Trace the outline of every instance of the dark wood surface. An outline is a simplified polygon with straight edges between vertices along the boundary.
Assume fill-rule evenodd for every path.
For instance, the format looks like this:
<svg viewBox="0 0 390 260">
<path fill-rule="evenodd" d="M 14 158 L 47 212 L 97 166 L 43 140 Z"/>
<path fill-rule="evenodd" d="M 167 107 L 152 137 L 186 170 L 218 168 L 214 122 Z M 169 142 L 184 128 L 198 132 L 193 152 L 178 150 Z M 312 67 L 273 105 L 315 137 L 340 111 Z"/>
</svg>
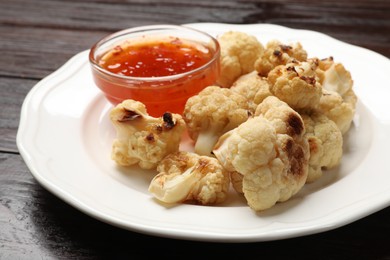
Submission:
<svg viewBox="0 0 390 260">
<path fill-rule="evenodd" d="M 19 122 L 21 105 L 28 91 L 44 77 L 53 72 L 75 54 L 89 48 L 95 41 L 111 32 L 130 27 L 151 24 L 168 23 L 177 24 L 199 22 L 244 23 L 270 23 L 296 28 L 315 30 L 332 36 L 344 41 L 373 50 L 389 58 L 390 54 L 390 0 L 311 1 L 307 0 L 242 1 L 196 0 L 145 1 L 139 0 L 0 0 L 0 178 L 0 259 L 92 259 L 105 258 L 112 259 L 180 256 L 194 258 L 216 255 L 249 256 L 258 258 L 319 259 L 390 259 L 390 207 L 355 222 L 331 231 L 308 236 L 271 242 L 231 244 L 184 241 L 148 236 L 120 229 L 91 218 L 65 203 L 44 189 L 33 177 L 19 154 L 15 139 Z"/>
</svg>

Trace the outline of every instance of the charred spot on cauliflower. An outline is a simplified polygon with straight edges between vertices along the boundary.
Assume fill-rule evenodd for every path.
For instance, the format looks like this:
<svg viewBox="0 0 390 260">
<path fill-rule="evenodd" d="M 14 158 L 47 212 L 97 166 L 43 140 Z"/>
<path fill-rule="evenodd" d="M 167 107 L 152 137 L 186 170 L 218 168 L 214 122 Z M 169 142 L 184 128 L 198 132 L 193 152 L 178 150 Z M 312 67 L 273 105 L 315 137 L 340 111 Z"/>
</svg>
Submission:
<svg viewBox="0 0 390 260">
<path fill-rule="evenodd" d="M 278 66 L 269 72 L 268 77 L 270 84 L 270 92 L 281 100 L 285 102 L 295 110 L 304 109 L 313 109 L 318 106 L 322 93 L 322 87 L 316 75 L 316 70 L 317 66 L 315 62 L 311 61 L 303 61 L 305 62 L 293 63 Z"/>
<path fill-rule="evenodd" d="M 167 112 L 160 118 L 156 118 L 149 116 L 144 105 L 140 102 L 132 100 L 125 100 L 112 109 L 110 113 L 110 119 L 116 130 L 116 137 L 113 143 L 111 157 L 118 165 L 126 166 L 138 164 L 142 169 L 150 169 L 155 168 L 160 161 L 168 154 L 178 151 L 182 134 L 185 129 L 185 123 L 180 115 Z"/>
<path fill-rule="evenodd" d="M 222 134 L 236 127 L 247 120 L 249 116 L 248 109 L 248 105 L 245 98 L 227 88 L 223 88 L 216 86 L 209 86 L 196 95 L 187 100 L 183 114 L 183 117 L 187 125 L 188 132 L 190 136 L 195 142 L 195 152 L 201 155 L 205 155 L 210 156 L 214 145 Z"/>
<path fill-rule="evenodd" d="M 298 137 L 302 136 L 305 130 L 303 121 L 299 113 L 292 109 L 287 103 L 283 102 L 274 96 L 270 96 L 265 99 L 257 108 L 255 112 L 255 116 L 262 116 L 273 124 L 277 132 L 281 134 L 285 134 L 289 135 L 293 137 Z"/>
<path fill-rule="evenodd" d="M 203 205 L 211 205 L 223 202 L 226 198 L 230 183 L 229 174 L 215 158 L 205 156 L 201 156 L 194 153 L 186 152 L 176 152 L 165 157 L 160 163 L 157 168 L 158 173 L 150 183 L 149 190 L 158 200 L 167 203 L 194 202 Z"/>
<path fill-rule="evenodd" d="M 280 65 L 284 65 L 291 62 L 296 61 L 305 61 L 307 58 L 307 52 L 303 49 L 301 44 L 298 42 L 291 45 L 282 44 L 279 40 L 273 40 L 268 42 L 264 51 L 262 55 L 259 56 L 255 63 L 255 70 L 262 76 L 267 77 L 269 72 L 276 67 Z"/>
</svg>

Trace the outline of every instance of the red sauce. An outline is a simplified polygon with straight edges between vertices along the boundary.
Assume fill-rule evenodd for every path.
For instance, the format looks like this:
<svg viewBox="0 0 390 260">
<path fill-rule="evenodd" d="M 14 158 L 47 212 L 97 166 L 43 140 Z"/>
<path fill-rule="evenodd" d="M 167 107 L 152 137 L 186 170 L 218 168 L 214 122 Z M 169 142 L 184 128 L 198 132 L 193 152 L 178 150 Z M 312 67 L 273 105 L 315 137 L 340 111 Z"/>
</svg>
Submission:
<svg viewBox="0 0 390 260">
<path fill-rule="evenodd" d="M 176 38 L 170 38 L 169 42 L 165 40 L 142 42 L 138 44 L 132 44 L 126 43 L 111 50 L 102 56 L 99 61 L 100 66 L 113 73 L 128 76 L 135 77 L 133 78 L 119 79 L 100 72 L 94 71 L 94 79 L 96 84 L 104 93 L 109 101 L 115 105 L 126 99 L 132 99 L 140 101 L 146 105 L 148 113 L 153 116 L 161 116 L 165 111 L 182 114 L 186 102 L 188 98 L 198 93 L 205 87 L 215 84 L 220 72 L 219 65 L 219 58 L 205 69 L 189 74 L 183 77 L 178 77 L 173 79 L 157 78 L 151 81 L 136 77 L 152 77 L 171 76 L 192 70 L 208 63 L 216 53 L 208 47 L 194 43 L 188 42 L 184 42 Z"/>
<path fill-rule="evenodd" d="M 200 67 L 209 62 L 213 54 L 209 49 L 202 46 L 198 49 L 196 45 L 185 43 L 178 38 L 174 38 L 170 41 L 154 42 L 148 42 L 141 44 L 123 46 L 118 46 L 110 53 L 109 57 L 105 57 L 100 62 L 101 66 L 110 72 L 122 75 L 136 77 L 157 77 L 174 75 L 184 73 Z"/>
</svg>

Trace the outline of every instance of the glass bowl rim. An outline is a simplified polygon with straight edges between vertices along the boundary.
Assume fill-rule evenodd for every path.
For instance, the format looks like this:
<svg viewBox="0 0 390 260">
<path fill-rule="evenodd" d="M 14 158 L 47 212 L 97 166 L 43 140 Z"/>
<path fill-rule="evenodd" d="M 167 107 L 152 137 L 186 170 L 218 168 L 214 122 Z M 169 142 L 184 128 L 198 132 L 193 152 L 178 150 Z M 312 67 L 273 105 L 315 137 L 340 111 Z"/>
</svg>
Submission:
<svg viewBox="0 0 390 260">
<path fill-rule="evenodd" d="M 201 71 L 211 66 L 216 60 L 220 58 L 220 45 L 217 39 L 209 34 L 203 31 L 182 25 L 162 24 L 157 25 L 152 25 L 133 27 L 118 31 L 114 33 L 108 35 L 97 41 L 91 48 L 89 52 L 89 61 L 92 67 L 100 73 L 105 75 L 106 77 L 110 77 L 114 78 L 118 80 L 135 81 L 145 81 L 149 82 L 162 81 L 167 81 L 176 80 Z M 215 51 L 212 58 L 208 62 L 201 66 L 192 70 L 182 73 L 167 76 L 151 77 L 136 77 L 117 74 L 109 71 L 103 68 L 98 64 L 96 59 L 94 58 L 94 54 L 99 47 L 112 39 L 132 33 L 144 31 L 146 32 L 155 29 L 159 30 L 166 29 L 170 29 L 190 31 L 203 35 L 207 37 L 214 43 L 215 47 Z"/>
</svg>

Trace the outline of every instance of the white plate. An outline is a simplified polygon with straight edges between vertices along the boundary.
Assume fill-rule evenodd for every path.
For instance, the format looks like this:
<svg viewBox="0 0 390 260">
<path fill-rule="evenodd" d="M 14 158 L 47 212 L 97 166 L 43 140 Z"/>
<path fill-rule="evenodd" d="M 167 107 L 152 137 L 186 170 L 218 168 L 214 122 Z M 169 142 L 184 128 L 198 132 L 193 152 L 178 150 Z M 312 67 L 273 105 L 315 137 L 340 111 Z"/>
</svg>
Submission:
<svg viewBox="0 0 390 260">
<path fill-rule="evenodd" d="M 76 55 L 58 70 L 38 83 L 27 96 L 23 104 L 17 142 L 20 152 L 34 177 L 47 189 L 68 203 L 89 215 L 100 220 L 125 229 L 158 236 L 192 240 L 223 242 L 245 242 L 273 240 L 301 236 L 331 230 L 359 219 L 390 205 L 390 166 L 388 157 L 390 145 L 390 63 L 389 59 L 371 51 L 344 43 L 317 32 L 291 29 L 279 26 L 262 24 L 250 25 L 205 24 L 190 24 L 190 26 L 217 35 L 229 30 L 239 30 L 256 36 L 263 44 L 272 39 L 278 39 L 285 43 L 300 41 L 311 57 L 325 58 L 331 55 L 352 73 L 355 91 L 359 98 L 356 115 L 351 129 L 345 138 L 345 148 L 341 166 L 335 170 L 327 172 L 319 181 L 306 186 L 293 198 L 261 213 L 255 213 L 246 205 L 244 200 L 232 192 L 228 201 L 220 206 L 177 205 L 167 208 L 157 203 L 146 190 L 154 173 L 133 168 L 129 169 L 117 168 L 110 158 L 111 146 L 115 133 L 108 119 L 108 112 L 111 107 L 93 83 L 87 58 L 88 50 Z M 188 143 L 183 143 L 183 149 L 189 148 Z"/>
</svg>

